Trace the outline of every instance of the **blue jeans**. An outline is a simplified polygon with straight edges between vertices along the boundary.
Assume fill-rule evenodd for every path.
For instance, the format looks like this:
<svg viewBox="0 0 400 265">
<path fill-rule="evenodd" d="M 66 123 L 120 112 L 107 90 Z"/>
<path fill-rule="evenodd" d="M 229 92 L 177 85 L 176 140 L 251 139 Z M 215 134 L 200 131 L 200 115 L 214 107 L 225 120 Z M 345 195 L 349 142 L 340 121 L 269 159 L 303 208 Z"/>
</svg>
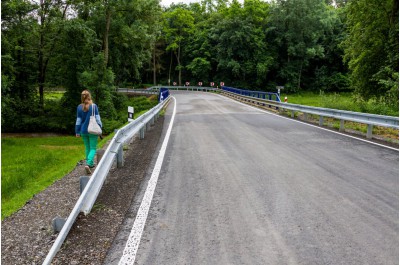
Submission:
<svg viewBox="0 0 400 265">
<path fill-rule="evenodd" d="M 85 147 L 86 162 L 88 166 L 93 167 L 94 165 L 94 158 L 96 154 L 97 143 L 98 137 L 97 135 L 89 134 L 82 134 L 81 136 L 83 140 Z"/>
</svg>

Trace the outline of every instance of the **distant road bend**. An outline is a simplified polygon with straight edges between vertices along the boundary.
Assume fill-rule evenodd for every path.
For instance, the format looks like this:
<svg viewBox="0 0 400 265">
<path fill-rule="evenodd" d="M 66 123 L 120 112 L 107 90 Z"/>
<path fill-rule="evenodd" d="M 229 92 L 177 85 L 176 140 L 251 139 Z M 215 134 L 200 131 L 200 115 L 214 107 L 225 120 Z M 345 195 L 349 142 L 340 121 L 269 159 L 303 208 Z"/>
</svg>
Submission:
<svg viewBox="0 0 400 265">
<path fill-rule="evenodd" d="M 238 103 L 225 97 L 210 93 L 177 91 L 172 93 L 176 101 L 176 113 L 173 120 L 174 99 L 168 106 L 163 135 L 169 136 L 161 166 L 157 172 L 158 180 L 153 184 L 154 192 L 143 231 L 133 231 L 136 213 L 147 190 L 147 180 L 156 173 L 150 172 L 141 194 L 132 206 L 132 217 L 118 235 L 107 257 L 106 264 L 125 264 L 128 260 L 137 264 L 351 264 L 399 264 L 399 155 L 398 151 L 290 120 Z M 135 236 L 138 247 L 132 252 L 132 240 Z M 170 135 L 167 130 L 171 124 Z"/>
</svg>

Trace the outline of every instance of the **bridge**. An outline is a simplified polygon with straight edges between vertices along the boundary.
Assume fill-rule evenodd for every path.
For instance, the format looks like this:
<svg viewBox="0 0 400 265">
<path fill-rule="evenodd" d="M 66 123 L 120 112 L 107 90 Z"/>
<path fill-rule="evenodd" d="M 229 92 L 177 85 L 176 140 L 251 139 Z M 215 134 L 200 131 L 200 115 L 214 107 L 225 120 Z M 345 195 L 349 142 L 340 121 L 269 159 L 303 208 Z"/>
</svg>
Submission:
<svg viewBox="0 0 400 265">
<path fill-rule="evenodd" d="M 136 216 L 132 222 L 126 222 L 109 251 L 105 263 L 110 264 L 210 264 L 398 264 L 398 214 L 399 202 L 398 191 L 399 161 L 398 150 L 371 142 L 291 119 L 241 103 L 220 95 L 212 93 L 181 91 L 171 91 L 172 96 L 165 114 L 164 130 L 158 150 L 154 154 L 154 165 L 144 181 L 143 187 L 128 216 Z"/>
<path fill-rule="evenodd" d="M 159 202 L 156 208 L 150 208 L 149 220 L 141 235 L 144 239 L 137 250 L 136 260 L 138 264 L 393 264 L 398 261 L 398 152 L 312 126 L 294 121 L 241 104 L 217 95 L 179 92 L 174 94 L 176 107 L 175 121 L 169 121 L 172 129 L 153 200 Z M 124 246 L 122 261 L 134 258 L 134 253 Z M 167 116 L 173 115 L 171 106 Z"/>
</svg>

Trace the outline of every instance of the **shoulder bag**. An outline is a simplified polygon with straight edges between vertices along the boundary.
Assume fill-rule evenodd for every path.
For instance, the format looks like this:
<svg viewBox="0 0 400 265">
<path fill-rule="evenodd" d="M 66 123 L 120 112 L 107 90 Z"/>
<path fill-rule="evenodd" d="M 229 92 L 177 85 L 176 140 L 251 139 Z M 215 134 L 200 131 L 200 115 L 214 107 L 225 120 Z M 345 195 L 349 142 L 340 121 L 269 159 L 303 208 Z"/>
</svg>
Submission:
<svg viewBox="0 0 400 265">
<path fill-rule="evenodd" d="M 94 104 L 92 104 L 92 115 L 90 117 L 88 128 L 88 133 L 96 135 L 100 135 L 102 134 L 102 130 L 101 128 L 96 121 L 95 114 L 95 109 L 96 105 Z"/>
</svg>

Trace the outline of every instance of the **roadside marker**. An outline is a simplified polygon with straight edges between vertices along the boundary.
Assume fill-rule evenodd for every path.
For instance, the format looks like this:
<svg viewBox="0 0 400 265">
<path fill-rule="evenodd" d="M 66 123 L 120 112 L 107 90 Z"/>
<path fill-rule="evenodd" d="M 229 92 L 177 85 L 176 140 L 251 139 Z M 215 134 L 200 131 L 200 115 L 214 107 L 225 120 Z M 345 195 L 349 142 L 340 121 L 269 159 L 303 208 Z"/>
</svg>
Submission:
<svg viewBox="0 0 400 265">
<path fill-rule="evenodd" d="M 143 198 L 130 234 L 125 247 L 121 258 L 118 264 L 123 265 L 134 264 L 137 252 L 148 214 L 152 200 L 155 189 L 161 169 L 167 146 L 172 129 L 176 112 L 176 99 L 173 97 L 175 103 L 171 120 L 157 159 L 157 160 Z"/>
</svg>

